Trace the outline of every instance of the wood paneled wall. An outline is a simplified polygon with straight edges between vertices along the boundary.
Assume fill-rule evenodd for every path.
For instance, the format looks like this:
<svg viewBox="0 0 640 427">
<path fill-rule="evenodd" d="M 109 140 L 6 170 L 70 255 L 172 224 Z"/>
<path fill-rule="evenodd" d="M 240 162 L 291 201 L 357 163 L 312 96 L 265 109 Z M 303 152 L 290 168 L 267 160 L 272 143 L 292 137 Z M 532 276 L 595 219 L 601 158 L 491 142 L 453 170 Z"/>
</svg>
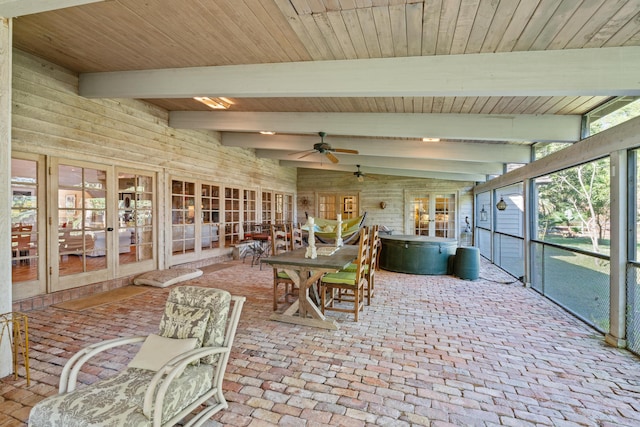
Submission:
<svg viewBox="0 0 640 427">
<path fill-rule="evenodd" d="M 315 193 L 320 192 L 360 193 L 360 212 L 367 212 L 366 225 L 374 224 L 385 225 L 393 229 L 395 234 L 413 234 L 413 230 L 404 230 L 404 215 L 406 207 L 405 193 L 426 193 L 431 192 L 456 193 L 458 197 L 457 216 L 458 229 L 463 228 L 465 217 L 469 216 L 469 220 L 473 225 L 473 196 L 472 192 L 473 182 L 468 182 L 388 176 L 382 175 L 366 175 L 363 182 L 358 182 L 356 178 L 352 173 L 306 169 L 299 169 L 298 174 L 298 221 L 305 222 L 304 212 L 308 211 L 311 216 L 315 215 Z M 311 203 L 307 206 L 303 206 L 301 201 L 306 198 Z M 381 209 L 380 204 L 384 200 L 387 204 L 386 209 Z"/>
<path fill-rule="evenodd" d="M 78 79 L 76 74 L 24 52 L 14 49 L 13 84 L 13 150 L 76 159 L 90 159 L 101 163 L 144 168 L 178 174 L 185 174 L 225 184 L 260 189 L 264 186 L 284 192 L 295 192 L 296 169 L 279 167 L 276 160 L 256 158 L 252 150 L 221 146 L 218 132 L 173 129 L 168 126 L 168 111 L 142 101 L 126 99 L 87 99 L 77 95 Z"/>
</svg>

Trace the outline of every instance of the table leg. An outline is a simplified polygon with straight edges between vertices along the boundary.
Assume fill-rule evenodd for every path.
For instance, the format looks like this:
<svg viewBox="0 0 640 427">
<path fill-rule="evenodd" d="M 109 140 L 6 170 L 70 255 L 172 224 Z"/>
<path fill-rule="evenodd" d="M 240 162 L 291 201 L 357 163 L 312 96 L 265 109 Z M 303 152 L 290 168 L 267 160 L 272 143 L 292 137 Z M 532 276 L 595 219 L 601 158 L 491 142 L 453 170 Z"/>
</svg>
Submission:
<svg viewBox="0 0 640 427">
<path fill-rule="evenodd" d="M 299 299 L 282 314 L 274 313 L 271 317 L 272 320 L 276 320 L 284 322 L 335 330 L 340 329 L 335 320 L 327 320 L 319 308 L 310 298 L 309 292 L 315 283 L 324 273 L 320 271 L 312 271 L 304 268 L 300 270 L 284 269 L 299 289 Z M 299 313 L 295 316 L 296 311 Z"/>
</svg>

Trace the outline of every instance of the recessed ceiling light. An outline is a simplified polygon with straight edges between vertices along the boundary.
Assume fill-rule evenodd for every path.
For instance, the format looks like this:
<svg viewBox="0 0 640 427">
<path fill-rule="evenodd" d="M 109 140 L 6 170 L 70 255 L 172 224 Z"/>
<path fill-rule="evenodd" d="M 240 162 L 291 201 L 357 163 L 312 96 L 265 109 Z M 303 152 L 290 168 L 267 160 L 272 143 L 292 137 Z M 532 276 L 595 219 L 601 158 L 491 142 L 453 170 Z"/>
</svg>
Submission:
<svg viewBox="0 0 640 427">
<path fill-rule="evenodd" d="M 275 135 L 276 132 L 272 131 L 260 131 L 260 134 L 267 135 Z"/>
<path fill-rule="evenodd" d="M 423 140 L 421 141 L 426 142 L 437 142 L 441 140 L 438 138 L 433 138 L 425 137 L 421 139 Z"/>
<path fill-rule="evenodd" d="M 226 98 L 221 97 L 221 98 L 198 97 L 194 97 L 195 100 L 200 102 L 204 104 L 213 109 L 229 109 L 233 102 Z"/>
</svg>

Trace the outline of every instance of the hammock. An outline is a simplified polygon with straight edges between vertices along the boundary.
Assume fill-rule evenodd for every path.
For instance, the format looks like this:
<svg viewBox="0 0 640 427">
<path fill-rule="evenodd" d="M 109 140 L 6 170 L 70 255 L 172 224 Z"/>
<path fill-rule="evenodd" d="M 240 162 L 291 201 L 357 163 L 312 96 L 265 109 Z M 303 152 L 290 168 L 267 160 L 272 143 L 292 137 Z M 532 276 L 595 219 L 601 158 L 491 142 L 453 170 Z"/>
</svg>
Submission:
<svg viewBox="0 0 640 427">
<path fill-rule="evenodd" d="M 314 218 L 314 234 L 317 240 L 322 243 L 334 243 L 336 236 L 336 231 L 337 221 L 333 220 L 318 218 Z M 342 221 L 342 235 L 343 243 L 347 244 L 354 240 L 359 236 L 359 232 L 363 225 L 366 215 L 366 211 L 364 214 L 358 217 L 347 219 Z M 302 228 L 308 231 L 308 226 L 304 225 Z"/>
</svg>

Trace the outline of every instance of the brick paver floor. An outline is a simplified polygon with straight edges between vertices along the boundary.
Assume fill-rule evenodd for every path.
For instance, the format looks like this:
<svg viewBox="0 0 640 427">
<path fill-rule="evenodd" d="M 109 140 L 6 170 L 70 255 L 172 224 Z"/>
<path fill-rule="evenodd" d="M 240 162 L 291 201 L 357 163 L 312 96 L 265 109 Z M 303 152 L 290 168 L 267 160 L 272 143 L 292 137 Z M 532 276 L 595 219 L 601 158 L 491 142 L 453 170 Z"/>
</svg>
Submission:
<svg viewBox="0 0 640 427">
<path fill-rule="evenodd" d="M 244 426 L 282 425 L 287 426 L 410 426 L 640 426 L 640 358 L 628 352 L 607 346 L 599 334 L 519 282 L 505 284 L 511 277 L 483 262 L 480 281 L 465 281 L 449 276 L 418 276 L 379 271 L 375 297 L 356 324 L 348 314 L 328 314 L 341 324 L 337 332 L 270 321 L 271 308 L 272 270 L 235 261 L 230 268 L 210 272 L 187 283 L 222 288 L 247 297 L 225 380 L 225 394 L 231 407 L 217 414 L 207 425 Z M 0 381 L 0 426 L 25 426 L 30 407 L 45 396 L 55 393 L 63 363 L 78 349 L 92 342 L 115 337 L 156 332 L 169 289 L 150 288 L 149 292 L 122 301 L 79 312 L 48 308 L 30 312 L 32 384 L 28 388 L 23 378 L 6 377 Z M 127 365 L 134 351 L 114 353 L 83 373 L 80 380 L 88 384 Z"/>
</svg>

